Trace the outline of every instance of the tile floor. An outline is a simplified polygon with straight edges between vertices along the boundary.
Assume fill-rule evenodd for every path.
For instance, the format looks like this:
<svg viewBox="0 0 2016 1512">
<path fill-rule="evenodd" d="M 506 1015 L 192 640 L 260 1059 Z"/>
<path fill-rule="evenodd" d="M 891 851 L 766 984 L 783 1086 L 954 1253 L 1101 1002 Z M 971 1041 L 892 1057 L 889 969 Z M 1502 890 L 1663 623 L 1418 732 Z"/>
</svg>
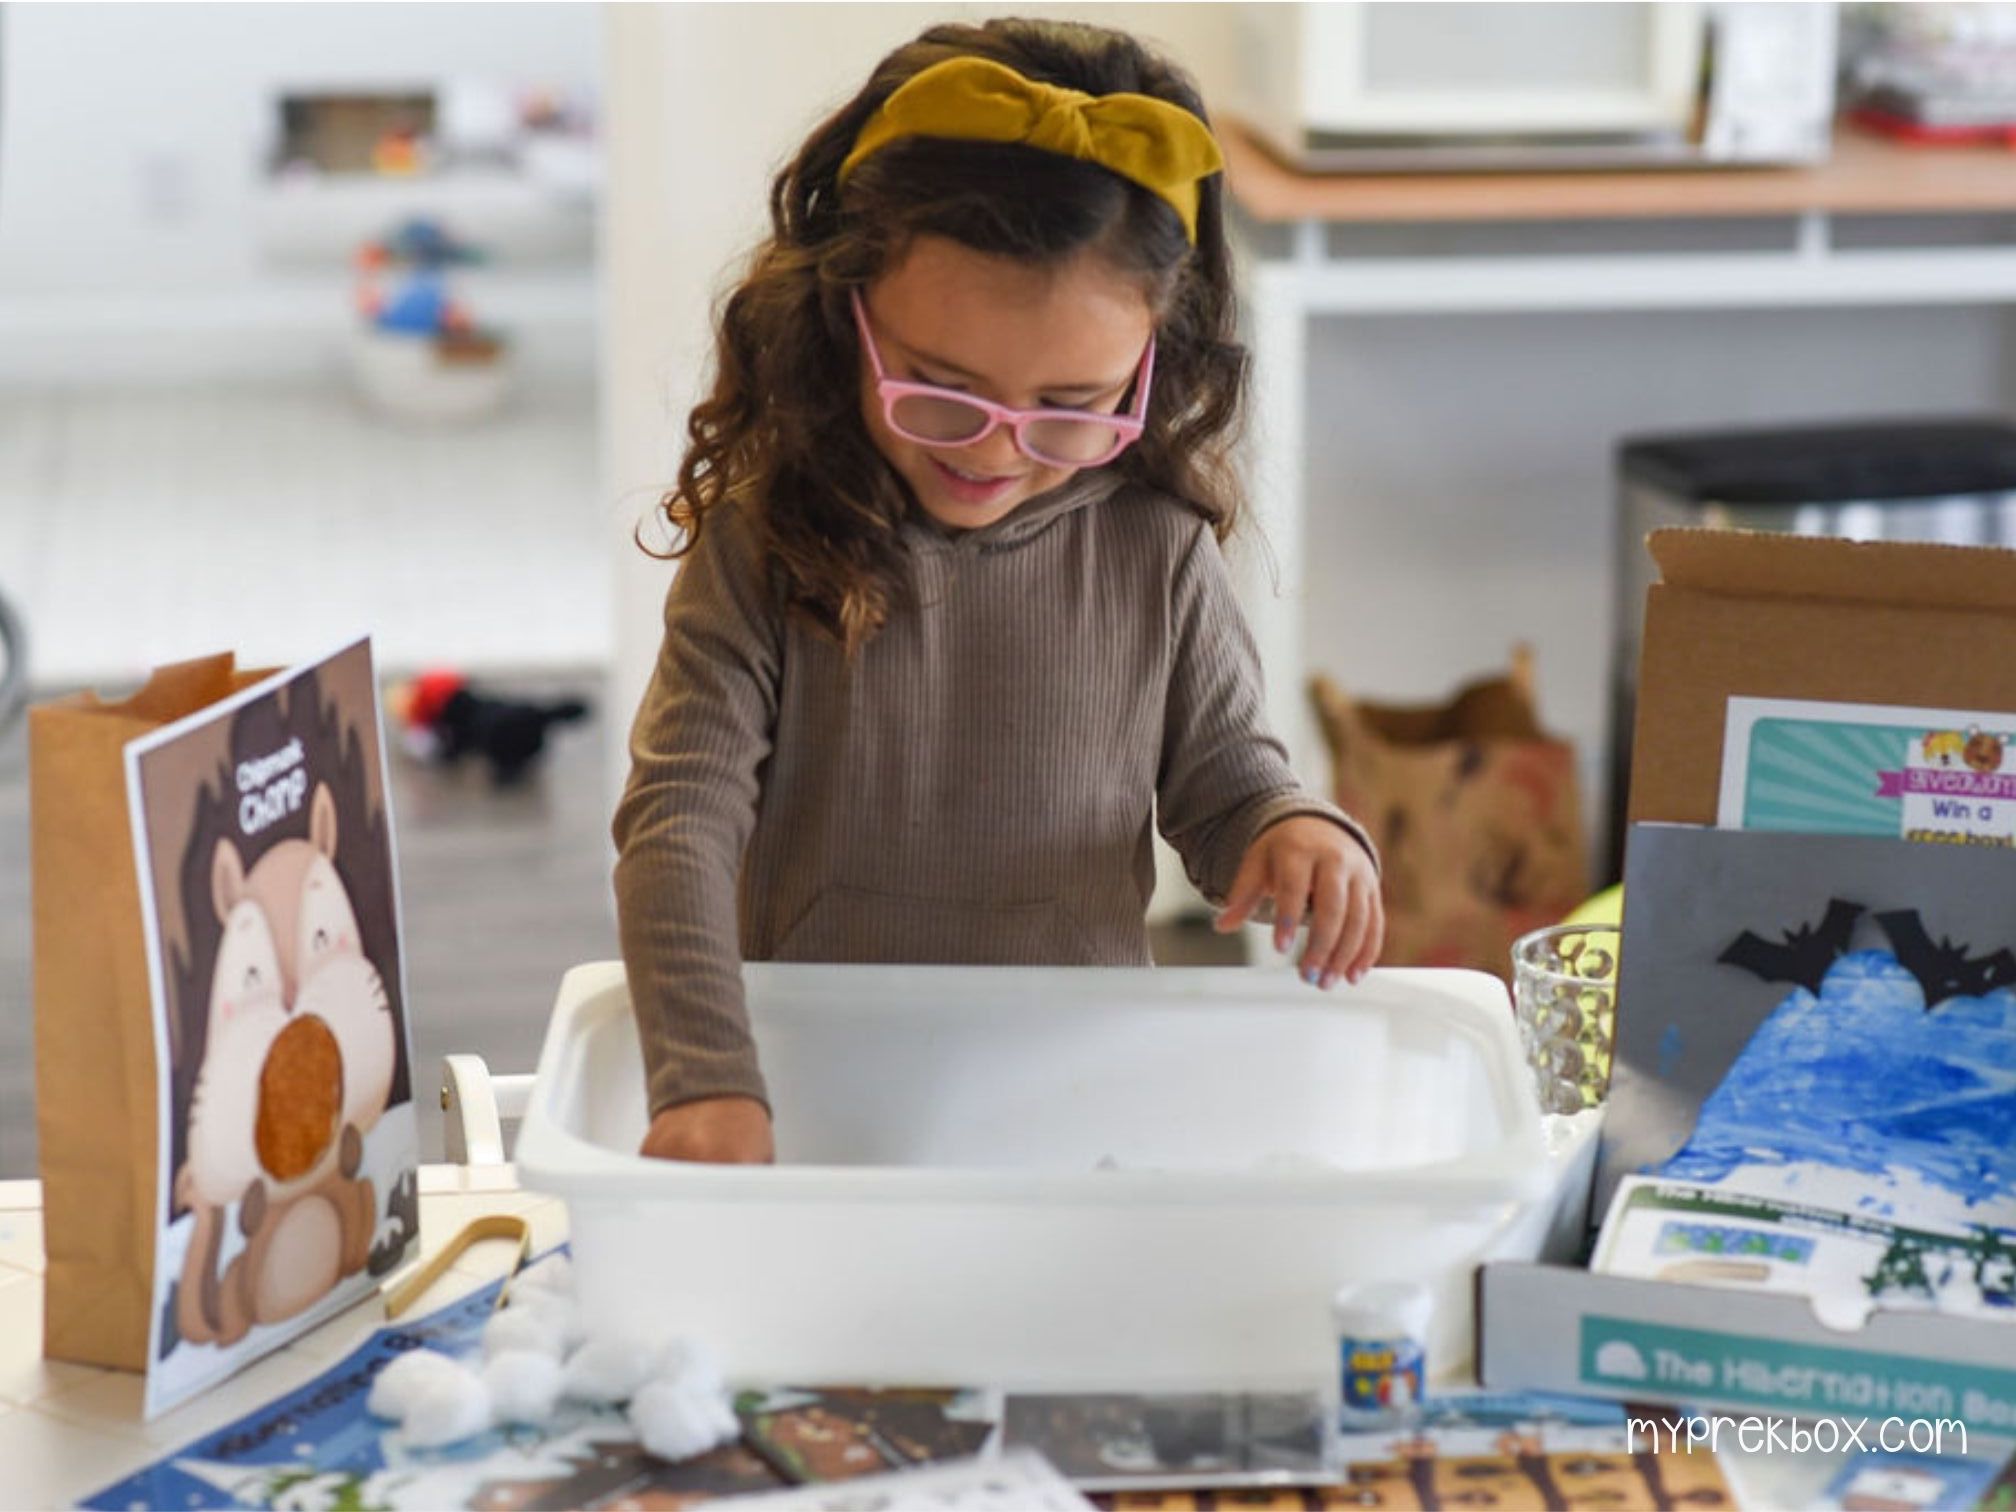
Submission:
<svg viewBox="0 0 2016 1512">
<path fill-rule="evenodd" d="M 327 650 L 348 632 L 370 630 L 381 669 L 437 665 L 513 669 L 497 686 L 529 692 L 580 691 L 598 699 L 610 641 L 612 533 L 598 499 L 594 395 L 536 393 L 494 421 L 470 429 L 398 430 L 363 414 L 341 389 L 294 386 L 266 392 L 238 389 L 7 396 L 0 400 L 0 584 L 32 628 L 32 670 L 40 694 L 81 685 L 123 690 L 155 662 L 227 647 L 270 661 Z M 593 724 L 561 731 L 537 781 L 497 793 L 479 771 L 443 772 L 393 758 L 423 1152 L 441 1150 L 433 1088 L 448 1050 L 474 1050 L 505 1071 L 532 1066 L 559 976 L 568 965 L 616 952 L 608 878 L 606 724 L 600 709 Z M 0 1178 L 35 1172 L 25 731 L 0 729 Z"/>
<path fill-rule="evenodd" d="M 609 871 L 606 718 L 599 712 L 589 724 L 558 730 L 544 764 L 523 787 L 497 791 L 480 769 L 426 767 L 394 751 L 391 764 L 422 1159 L 440 1159 L 442 1148 L 437 1098 L 442 1056 L 454 1051 L 481 1054 L 497 1072 L 533 1068 L 560 977 L 569 966 L 618 954 Z M 25 731 L 19 723 L 0 734 L 0 1178 L 36 1174 Z M 592 673 L 509 679 L 507 686 L 532 695 L 575 689 L 599 699 L 601 679 Z M 5 1251 L 7 1218 L 0 1215 L 0 1253 Z"/>
<path fill-rule="evenodd" d="M 6 395 L 0 398 L 0 584 L 30 623 L 36 681 L 53 686 L 130 677 L 158 662 L 229 647 L 276 661 L 317 653 L 360 629 L 373 633 L 382 665 L 535 668 L 601 663 L 609 656 L 615 507 L 601 499 L 593 392 L 534 391 L 499 417 L 468 428 L 404 429 L 373 417 L 334 385 Z"/>
</svg>

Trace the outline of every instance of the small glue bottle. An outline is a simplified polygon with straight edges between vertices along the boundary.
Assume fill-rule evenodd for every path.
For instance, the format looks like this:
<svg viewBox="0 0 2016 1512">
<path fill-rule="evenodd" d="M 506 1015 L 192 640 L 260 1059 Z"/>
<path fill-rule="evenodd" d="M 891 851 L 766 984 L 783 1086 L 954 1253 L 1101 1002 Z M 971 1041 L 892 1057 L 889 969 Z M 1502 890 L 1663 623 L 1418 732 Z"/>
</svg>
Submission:
<svg viewBox="0 0 2016 1512">
<path fill-rule="evenodd" d="M 1342 1288 L 1332 1301 L 1332 1320 L 1336 1339 L 1340 1392 L 1340 1424 L 1346 1429 L 1375 1429 L 1409 1424 L 1417 1414 L 1425 1392 L 1427 1335 L 1432 1315 L 1432 1297 L 1427 1287 L 1417 1281 L 1367 1283 Z"/>
</svg>

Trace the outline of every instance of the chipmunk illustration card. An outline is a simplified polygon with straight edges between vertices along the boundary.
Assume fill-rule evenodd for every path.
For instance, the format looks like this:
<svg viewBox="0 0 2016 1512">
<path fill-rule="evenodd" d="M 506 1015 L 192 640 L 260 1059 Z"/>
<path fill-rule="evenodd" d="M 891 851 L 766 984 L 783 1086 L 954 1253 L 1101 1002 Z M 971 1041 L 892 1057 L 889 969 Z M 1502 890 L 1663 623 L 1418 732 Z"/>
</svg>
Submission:
<svg viewBox="0 0 2016 1512">
<path fill-rule="evenodd" d="M 126 747 L 127 782 L 154 1001 L 159 1122 L 154 1294 L 145 1411 L 150 1417 L 244 1367 L 371 1289 L 417 1239 L 417 1138 L 390 809 L 371 647 L 363 639 L 322 660 L 278 674 Z"/>
</svg>

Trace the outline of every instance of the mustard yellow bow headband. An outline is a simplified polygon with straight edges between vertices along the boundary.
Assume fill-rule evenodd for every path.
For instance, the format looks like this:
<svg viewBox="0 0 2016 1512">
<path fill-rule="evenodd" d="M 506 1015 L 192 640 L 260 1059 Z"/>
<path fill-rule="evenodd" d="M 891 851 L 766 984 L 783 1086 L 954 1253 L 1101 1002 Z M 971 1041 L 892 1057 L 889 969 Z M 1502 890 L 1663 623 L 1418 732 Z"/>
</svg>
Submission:
<svg viewBox="0 0 2016 1512">
<path fill-rule="evenodd" d="M 1021 144 L 1097 164 L 1154 192 L 1176 210 L 1191 241 L 1195 242 L 1200 180 L 1223 169 L 1222 154 L 1208 127 L 1196 116 L 1174 104 L 1142 94 L 1118 93 L 1099 96 L 1033 81 L 1005 65 L 977 57 L 961 57 L 925 68 L 893 92 L 862 130 L 839 172 L 842 183 L 863 160 L 893 141 L 913 136 Z"/>
</svg>

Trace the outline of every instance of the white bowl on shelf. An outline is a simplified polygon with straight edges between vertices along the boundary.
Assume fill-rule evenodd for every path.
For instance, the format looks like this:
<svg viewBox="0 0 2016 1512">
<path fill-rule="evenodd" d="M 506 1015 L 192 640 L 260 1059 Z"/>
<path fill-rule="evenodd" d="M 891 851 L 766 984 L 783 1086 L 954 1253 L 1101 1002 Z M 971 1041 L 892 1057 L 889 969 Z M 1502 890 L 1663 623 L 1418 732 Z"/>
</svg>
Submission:
<svg viewBox="0 0 2016 1512">
<path fill-rule="evenodd" d="M 468 423 L 488 417 L 502 408 L 512 389 L 513 365 L 509 346 L 499 342 L 487 356 L 456 355 L 434 336 L 366 327 L 353 331 L 348 350 L 352 375 L 364 400 L 377 412 L 390 419 L 419 424 Z"/>
</svg>

